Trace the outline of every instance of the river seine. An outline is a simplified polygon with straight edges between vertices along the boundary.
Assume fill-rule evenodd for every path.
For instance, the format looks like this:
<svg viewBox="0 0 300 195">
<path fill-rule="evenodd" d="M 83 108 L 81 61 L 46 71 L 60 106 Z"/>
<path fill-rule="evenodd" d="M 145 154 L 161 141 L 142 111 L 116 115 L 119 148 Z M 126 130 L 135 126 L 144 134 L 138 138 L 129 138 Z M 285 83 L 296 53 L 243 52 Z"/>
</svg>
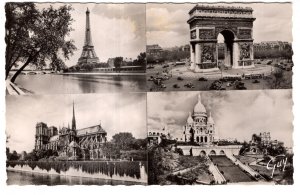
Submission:
<svg viewBox="0 0 300 195">
<path fill-rule="evenodd" d="M 7 185 L 50 185 L 48 186 L 57 185 L 146 185 L 136 182 L 123 181 L 115 180 L 97 179 L 93 178 L 81 177 L 66 176 L 56 175 L 43 174 L 37 173 L 23 172 L 7 171 Z"/>
<path fill-rule="evenodd" d="M 102 93 L 127 92 L 142 92 L 146 91 L 146 81 L 145 76 L 141 75 L 124 75 L 120 76 L 110 75 L 69 75 L 47 74 L 42 75 L 39 74 L 35 75 L 19 75 L 16 80 L 16 84 L 24 90 L 29 93 L 38 94 L 70 94 L 93 93 Z"/>
</svg>

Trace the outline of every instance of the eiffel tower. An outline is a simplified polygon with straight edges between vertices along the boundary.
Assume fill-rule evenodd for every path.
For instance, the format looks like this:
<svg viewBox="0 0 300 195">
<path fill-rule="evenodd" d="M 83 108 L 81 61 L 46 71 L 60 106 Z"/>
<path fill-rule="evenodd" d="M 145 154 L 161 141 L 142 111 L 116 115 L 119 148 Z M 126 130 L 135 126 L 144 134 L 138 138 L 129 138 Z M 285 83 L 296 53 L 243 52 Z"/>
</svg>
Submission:
<svg viewBox="0 0 300 195">
<path fill-rule="evenodd" d="M 92 41 L 91 32 L 89 15 L 90 13 L 89 9 L 87 7 L 86 16 L 86 27 L 85 36 L 85 40 L 81 56 L 78 60 L 78 61 L 77 65 L 82 66 L 80 65 L 93 64 L 99 63 L 99 59 L 96 55 Z"/>
</svg>

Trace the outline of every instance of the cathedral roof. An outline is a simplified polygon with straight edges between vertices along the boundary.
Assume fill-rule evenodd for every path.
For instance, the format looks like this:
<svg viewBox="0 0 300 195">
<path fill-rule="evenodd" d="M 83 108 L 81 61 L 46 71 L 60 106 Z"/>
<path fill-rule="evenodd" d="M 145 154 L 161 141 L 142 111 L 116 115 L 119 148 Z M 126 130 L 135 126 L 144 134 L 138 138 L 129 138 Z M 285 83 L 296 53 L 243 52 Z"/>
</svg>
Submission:
<svg viewBox="0 0 300 195">
<path fill-rule="evenodd" d="M 198 98 L 198 102 L 195 106 L 194 109 L 194 113 L 206 113 L 206 110 L 204 106 L 201 101 L 201 96 L 199 93 Z"/>
<path fill-rule="evenodd" d="M 88 128 L 78 129 L 77 132 L 77 136 L 92 134 L 99 133 L 105 133 L 106 135 L 106 132 L 102 127 L 101 125 L 94 125 L 96 126 L 86 127 Z"/>
</svg>

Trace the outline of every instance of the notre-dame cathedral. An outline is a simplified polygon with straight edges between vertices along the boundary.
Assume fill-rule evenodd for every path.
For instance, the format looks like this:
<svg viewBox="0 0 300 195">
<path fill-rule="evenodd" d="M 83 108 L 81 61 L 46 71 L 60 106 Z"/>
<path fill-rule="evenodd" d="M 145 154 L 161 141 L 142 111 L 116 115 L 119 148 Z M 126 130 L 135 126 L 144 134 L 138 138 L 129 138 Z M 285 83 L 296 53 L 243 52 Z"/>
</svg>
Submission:
<svg viewBox="0 0 300 195">
<path fill-rule="evenodd" d="M 36 124 L 35 147 L 35 151 L 42 150 L 48 150 L 57 151 L 58 155 L 66 158 L 75 160 L 80 159 L 98 159 L 105 158 L 102 150 L 102 146 L 107 140 L 107 132 L 102 128 L 101 124 L 84 128 L 82 129 L 77 129 L 76 126 L 74 103 L 73 102 L 73 106 L 72 127 L 64 127 L 57 129 L 57 127 L 52 126 L 48 127 L 46 123 L 40 122 Z"/>
</svg>

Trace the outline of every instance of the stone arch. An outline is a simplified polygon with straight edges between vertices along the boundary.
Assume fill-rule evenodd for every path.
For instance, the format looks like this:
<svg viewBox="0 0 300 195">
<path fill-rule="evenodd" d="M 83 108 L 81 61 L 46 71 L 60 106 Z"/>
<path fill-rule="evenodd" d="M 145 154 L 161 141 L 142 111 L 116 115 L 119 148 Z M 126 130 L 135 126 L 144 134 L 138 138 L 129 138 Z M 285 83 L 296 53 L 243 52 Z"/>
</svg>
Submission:
<svg viewBox="0 0 300 195">
<path fill-rule="evenodd" d="M 196 142 L 199 142 L 200 140 L 198 135 L 196 138 Z"/>
<path fill-rule="evenodd" d="M 253 16 L 253 9 L 245 7 L 223 6 L 224 7 L 201 5 L 197 4 L 189 12 L 190 17 L 187 22 L 190 28 L 190 70 L 194 72 L 206 72 L 219 70 L 217 54 L 218 50 L 217 45 L 217 37 L 220 32 L 228 42 L 226 49 L 229 52 L 226 52 L 226 60 L 225 64 L 234 68 L 249 68 L 254 66 L 253 49 L 253 34 L 252 36 L 253 23 L 255 19 Z"/>
<path fill-rule="evenodd" d="M 200 156 L 206 156 L 206 153 L 203 149 L 200 153 Z"/>
<path fill-rule="evenodd" d="M 235 49 L 233 45 L 236 37 L 235 33 L 232 30 L 228 29 L 223 29 L 225 30 L 221 30 L 217 35 L 218 38 L 218 35 L 222 35 L 224 38 L 224 65 L 227 67 L 232 67 L 233 65 L 234 56 L 233 56 L 235 53 L 234 49 Z M 217 59 L 219 55 L 217 51 Z"/>
<path fill-rule="evenodd" d="M 219 154 L 221 155 L 225 155 L 225 154 L 224 150 L 220 150 Z"/>
<path fill-rule="evenodd" d="M 204 142 L 207 143 L 208 141 L 208 139 L 206 135 L 204 138 Z"/>
<path fill-rule="evenodd" d="M 209 154 L 210 155 L 216 155 L 216 151 L 215 150 L 211 150 Z"/>
<path fill-rule="evenodd" d="M 202 143 L 203 143 L 203 139 L 204 141 L 203 136 L 201 136 L 200 141 Z"/>
</svg>

